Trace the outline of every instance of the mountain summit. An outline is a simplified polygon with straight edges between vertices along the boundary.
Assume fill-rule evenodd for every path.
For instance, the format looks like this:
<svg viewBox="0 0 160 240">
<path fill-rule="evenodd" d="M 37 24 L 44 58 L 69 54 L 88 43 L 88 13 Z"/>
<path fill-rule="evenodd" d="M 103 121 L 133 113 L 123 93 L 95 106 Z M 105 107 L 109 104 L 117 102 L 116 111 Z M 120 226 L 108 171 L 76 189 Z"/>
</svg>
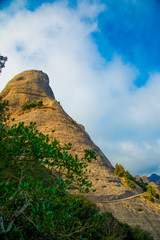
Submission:
<svg viewBox="0 0 160 240">
<path fill-rule="evenodd" d="M 10 108 L 12 109 L 12 112 L 16 111 L 21 111 L 23 104 L 34 101 L 34 100 L 39 101 L 43 99 L 44 104 L 47 105 L 49 101 L 50 100 L 54 100 L 55 98 L 52 90 L 49 85 L 49 79 L 47 75 L 41 71 L 32 70 L 28 70 L 21 73 L 17 75 L 10 81 L 9 82 L 5 88 L 1 93 L 2 98 L 7 98 L 9 101 Z"/>
<path fill-rule="evenodd" d="M 54 94 L 49 85 L 49 79 L 47 75 L 41 71 L 33 70 L 25 71 L 17 75 L 9 81 L 5 88 L 1 93 L 2 98 L 9 100 L 9 105 L 11 116 L 15 118 L 15 123 L 22 122 L 28 124 L 31 122 L 36 122 L 36 128 L 46 135 L 47 133 L 52 141 L 55 137 L 62 145 L 69 143 L 72 143 L 71 153 L 79 155 L 77 157 L 84 157 L 84 149 L 89 149 L 94 150 L 97 156 L 97 160 L 89 164 L 88 169 L 91 170 L 89 177 L 92 182 L 96 192 L 87 194 L 87 197 L 96 202 L 102 211 L 111 211 L 115 217 L 124 222 L 126 222 L 132 226 L 139 225 L 143 228 L 151 232 L 156 240 L 159 240 L 160 232 L 159 226 L 160 222 L 160 215 L 159 211 L 145 201 L 142 197 L 138 195 L 132 190 L 123 184 L 120 178 L 113 173 L 114 168 L 110 162 L 98 147 L 93 142 L 85 130 L 84 126 L 75 122 L 63 109 L 59 102 L 56 101 Z M 33 106 L 25 109 L 24 105 L 38 102 L 41 101 L 41 106 Z M 141 209 L 140 213 L 137 209 Z"/>
<path fill-rule="evenodd" d="M 160 176 L 154 173 L 152 174 L 148 177 L 149 182 L 153 182 L 157 184 L 160 184 Z"/>
</svg>

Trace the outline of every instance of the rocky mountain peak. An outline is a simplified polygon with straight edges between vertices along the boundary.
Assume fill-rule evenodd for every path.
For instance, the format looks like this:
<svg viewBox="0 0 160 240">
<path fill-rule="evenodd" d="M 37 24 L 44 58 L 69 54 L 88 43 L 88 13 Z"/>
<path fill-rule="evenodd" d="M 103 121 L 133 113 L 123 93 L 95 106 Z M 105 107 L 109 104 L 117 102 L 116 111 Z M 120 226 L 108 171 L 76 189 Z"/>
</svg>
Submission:
<svg viewBox="0 0 160 240">
<path fill-rule="evenodd" d="M 160 176 L 154 173 L 152 174 L 148 177 L 149 182 L 153 182 L 157 184 L 160 184 Z"/>
<path fill-rule="evenodd" d="M 9 81 L 5 88 L 1 93 L 1 96 L 6 99 L 9 100 L 9 104 L 11 109 L 20 110 L 23 105 L 27 102 L 31 102 L 35 100 L 38 101 L 42 100 L 46 103 L 44 104 L 49 104 L 50 100 L 56 99 L 55 98 L 53 92 L 49 85 L 49 79 L 47 75 L 41 71 L 35 70 L 27 70 L 17 75 L 12 79 Z"/>
</svg>

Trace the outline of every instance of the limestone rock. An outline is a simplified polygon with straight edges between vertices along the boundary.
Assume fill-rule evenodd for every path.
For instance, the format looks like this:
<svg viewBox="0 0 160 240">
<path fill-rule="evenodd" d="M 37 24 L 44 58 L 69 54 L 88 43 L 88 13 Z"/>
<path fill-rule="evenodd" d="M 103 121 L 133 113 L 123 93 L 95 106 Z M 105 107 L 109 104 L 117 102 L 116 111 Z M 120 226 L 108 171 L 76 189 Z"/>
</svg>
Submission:
<svg viewBox="0 0 160 240">
<path fill-rule="evenodd" d="M 146 176 L 142 176 L 141 178 L 143 181 L 143 182 L 148 184 L 149 182 L 148 178 Z"/>
</svg>

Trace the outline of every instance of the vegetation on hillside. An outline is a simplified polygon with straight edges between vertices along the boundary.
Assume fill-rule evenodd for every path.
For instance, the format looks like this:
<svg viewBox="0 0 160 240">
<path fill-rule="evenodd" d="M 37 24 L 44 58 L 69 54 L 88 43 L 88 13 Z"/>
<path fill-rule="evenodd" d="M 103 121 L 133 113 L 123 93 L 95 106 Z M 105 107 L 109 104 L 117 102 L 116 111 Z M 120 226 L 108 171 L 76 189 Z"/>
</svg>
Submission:
<svg viewBox="0 0 160 240">
<path fill-rule="evenodd" d="M 6 240 L 21 240 L 34 239 L 38 240 L 43 239 L 47 240 L 52 239 L 68 240 L 72 239 L 91 240 L 106 240 L 112 239 L 123 240 L 127 239 L 134 240 L 142 239 L 149 240 L 153 240 L 149 233 L 147 233 L 138 227 L 137 229 L 133 229 L 126 224 L 121 223 L 110 213 L 101 214 L 99 208 L 92 202 L 80 195 L 73 195 L 69 194 L 69 190 L 73 187 L 79 189 L 80 192 L 89 192 L 92 188 L 92 184 L 89 180 L 87 166 L 96 157 L 94 151 L 86 150 L 84 153 L 84 157 L 80 159 L 77 156 L 73 157 L 69 152 L 71 144 L 65 145 L 63 148 L 56 139 L 52 143 L 48 136 L 43 134 L 37 130 L 34 122 L 25 127 L 24 123 L 14 124 L 10 127 L 6 122 L 8 116 L 7 112 L 8 108 L 8 102 L 0 100 L 0 154 L 1 158 L 0 171 L 0 238 Z"/>
<path fill-rule="evenodd" d="M 140 181 L 136 181 L 136 178 L 131 175 L 128 171 L 125 171 L 124 167 L 120 164 L 116 164 L 115 167 L 114 172 L 117 176 L 122 177 L 124 177 L 125 181 L 130 188 L 134 190 L 135 186 L 135 183 L 140 186 L 143 190 L 143 191 L 147 191 L 147 195 L 146 195 L 148 200 L 153 201 L 154 201 L 154 200 L 153 196 L 154 197 L 160 200 L 160 195 L 156 193 L 156 192 L 155 188 L 151 186 L 146 183 L 145 184 L 141 178 Z"/>
<path fill-rule="evenodd" d="M 0 73 L 3 67 L 4 69 L 5 65 L 6 61 L 7 61 L 7 57 L 5 57 L 0 54 Z"/>
<path fill-rule="evenodd" d="M 22 107 L 22 110 L 30 109 L 35 107 L 39 107 L 43 106 L 43 101 L 31 101 L 33 102 L 28 103 L 30 102 L 25 103 Z"/>
<path fill-rule="evenodd" d="M 147 187 L 147 193 L 148 191 L 147 195 L 147 199 L 153 202 L 154 200 L 154 198 L 152 197 L 154 197 L 160 200 L 160 195 L 156 193 L 156 192 L 155 188 L 149 185 L 147 185 L 146 189 Z"/>
<path fill-rule="evenodd" d="M 126 184 L 132 189 L 136 188 L 135 187 L 134 181 L 135 179 L 129 172 L 124 170 L 124 167 L 120 164 L 116 164 L 115 167 L 114 172 L 117 176 L 122 177 L 124 177 Z"/>
</svg>

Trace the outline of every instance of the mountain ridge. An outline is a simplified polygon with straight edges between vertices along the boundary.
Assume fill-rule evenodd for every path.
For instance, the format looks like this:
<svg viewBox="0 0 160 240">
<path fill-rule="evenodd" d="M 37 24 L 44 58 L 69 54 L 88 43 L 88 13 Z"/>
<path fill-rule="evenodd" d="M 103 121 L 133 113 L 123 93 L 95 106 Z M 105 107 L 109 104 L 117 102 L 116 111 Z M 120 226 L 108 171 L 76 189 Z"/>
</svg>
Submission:
<svg viewBox="0 0 160 240">
<path fill-rule="evenodd" d="M 149 182 L 153 182 L 157 184 L 160 184 L 160 176 L 158 174 L 154 173 L 152 174 L 148 177 L 147 177 L 149 181 Z"/>
</svg>

